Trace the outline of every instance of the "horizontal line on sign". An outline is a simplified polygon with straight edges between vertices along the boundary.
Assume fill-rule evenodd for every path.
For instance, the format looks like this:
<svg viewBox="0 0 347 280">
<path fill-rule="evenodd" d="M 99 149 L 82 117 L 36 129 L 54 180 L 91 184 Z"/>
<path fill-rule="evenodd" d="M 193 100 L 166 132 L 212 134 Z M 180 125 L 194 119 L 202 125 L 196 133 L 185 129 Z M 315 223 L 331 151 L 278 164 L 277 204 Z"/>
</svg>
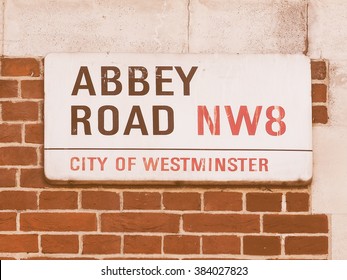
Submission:
<svg viewBox="0 0 347 280">
<path fill-rule="evenodd" d="M 254 151 L 285 152 L 312 152 L 312 150 L 298 149 L 221 149 L 201 148 L 46 148 L 43 150 L 106 150 L 127 151 Z"/>
</svg>

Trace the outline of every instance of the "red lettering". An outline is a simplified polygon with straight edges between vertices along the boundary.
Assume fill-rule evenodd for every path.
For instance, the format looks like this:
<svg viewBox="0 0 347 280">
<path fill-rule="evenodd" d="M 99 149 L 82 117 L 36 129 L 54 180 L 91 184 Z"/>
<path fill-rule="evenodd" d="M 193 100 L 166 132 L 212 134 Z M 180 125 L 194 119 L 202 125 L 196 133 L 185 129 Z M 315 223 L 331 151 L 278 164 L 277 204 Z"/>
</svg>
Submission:
<svg viewBox="0 0 347 280">
<path fill-rule="evenodd" d="M 158 166 L 159 160 L 157 157 L 155 160 L 151 157 L 147 159 L 147 158 L 144 157 L 143 160 L 144 166 L 146 170 L 147 171 L 151 170 L 156 171 Z"/>
<path fill-rule="evenodd" d="M 169 164 L 168 162 L 169 158 L 165 157 L 167 158 L 161 158 L 161 171 L 168 171 L 170 170 L 168 166 Z"/>
<path fill-rule="evenodd" d="M 98 160 L 100 164 L 101 171 L 104 171 L 104 167 L 106 162 L 108 158 L 106 157 L 103 159 L 102 160 L 99 156 Z"/>
<path fill-rule="evenodd" d="M 74 171 L 78 171 L 79 170 L 79 166 L 74 164 L 79 162 L 79 158 L 77 157 L 72 157 L 70 160 L 70 170 Z"/>
<path fill-rule="evenodd" d="M 264 171 L 268 172 L 268 159 L 266 158 L 260 158 L 259 161 L 259 171 L 263 171 L 264 168 Z"/>
<path fill-rule="evenodd" d="M 204 135 L 204 120 L 206 121 L 211 134 L 212 135 L 220 135 L 220 113 L 219 106 L 215 106 L 214 109 L 214 122 L 213 122 L 207 109 L 206 106 L 198 106 L 198 135 Z"/>
<path fill-rule="evenodd" d="M 97 170 L 104 171 L 105 169 L 105 165 L 108 158 L 106 157 L 103 158 L 99 157 L 80 157 L 82 158 L 76 157 L 72 157 L 70 160 L 70 170 L 75 171 L 92 171 Z"/>
<path fill-rule="evenodd" d="M 239 112 L 238 113 L 236 123 L 233 115 L 232 110 L 230 106 L 224 106 L 227 116 L 232 135 L 239 135 L 240 130 L 243 119 L 245 121 L 247 129 L 249 135 L 255 135 L 260 115 L 262 110 L 262 106 L 257 106 L 251 122 L 247 106 L 240 106 Z"/>
<path fill-rule="evenodd" d="M 249 158 L 249 171 L 252 172 L 257 171 L 255 167 L 256 167 L 256 163 L 254 162 L 258 159 L 254 158 Z"/>
<path fill-rule="evenodd" d="M 86 158 L 90 161 L 90 170 L 93 171 L 94 169 L 94 160 L 97 158 L 95 157 L 90 157 Z"/>
<path fill-rule="evenodd" d="M 181 158 L 179 159 L 183 161 L 183 171 L 187 171 L 187 164 L 190 159 L 191 158 Z"/>
<path fill-rule="evenodd" d="M 172 166 L 170 168 L 171 171 L 178 171 L 180 170 L 180 166 L 179 163 L 180 159 L 176 157 L 172 158 L 171 161 Z"/>
<path fill-rule="evenodd" d="M 129 157 L 128 160 L 128 171 L 131 171 L 132 170 L 132 166 L 135 166 L 136 164 L 135 160 L 137 159 L 134 157 Z"/>
<path fill-rule="evenodd" d="M 237 159 L 235 158 L 230 158 L 228 159 L 228 163 L 230 166 L 229 165 L 228 170 L 234 172 L 232 171 L 237 171 L 237 163 L 236 165 Z"/>
<path fill-rule="evenodd" d="M 202 171 L 200 170 L 204 171 L 205 165 L 205 159 L 199 159 L 199 162 L 198 159 L 194 158 L 192 158 L 192 171 Z"/>
<path fill-rule="evenodd" d="M 285 110 L 280 106 L 272 106 L 268 108 L 266 112 L 266 115 L 269 120 L 266 124 L 266 130 L 269 135 L 274 136 L 279 136 L 284 134 L 286 130 L 286 125 L 282 120 L 285 116 Z M 273 126 L 274 123 L 277 123 L 279 127 L 278 131 L 274 131 Z M 278 118 L 273 116 L 273 111 L 276 110 L 277 110 L 279 114 Z"/>
<path fill-rule="evenodd" d="M 117 171 L 124 171 L 125 169 L 125 158 L 121 157 L 117 158 L 116 157 L 115 166 Z"/>
<path fill-rule="evenodd" d="M 247 158 L 238 158 L 238 159 L 240 162 L 240 171 L 245 171 L 244 166 L 245 168 L 245 160 L 246 162 Z"/>
</svg>

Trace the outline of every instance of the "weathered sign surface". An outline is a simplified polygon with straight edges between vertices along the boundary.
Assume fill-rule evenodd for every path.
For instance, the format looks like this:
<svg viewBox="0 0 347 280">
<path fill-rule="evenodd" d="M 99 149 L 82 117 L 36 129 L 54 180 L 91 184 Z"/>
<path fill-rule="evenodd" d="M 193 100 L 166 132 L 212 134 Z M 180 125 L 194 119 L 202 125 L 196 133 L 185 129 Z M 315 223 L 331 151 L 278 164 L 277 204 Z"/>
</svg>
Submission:
<svg viewBox="0 0 347 280">
<path fill-rule="evenodd" d="M 310 60 L 302 55 L 225 55 L 175 54 L 75 54 L 49 54 L 45 60 L 45 172 L 47 179 L 54 181 L 120 183 L 165 183 L 170 184 L 189 183 L 233 183 L 238 184 L 254 182 L 263 183 L 301 183 L 309 181 L 312 176 L 312 137 Z"/>
</svg>

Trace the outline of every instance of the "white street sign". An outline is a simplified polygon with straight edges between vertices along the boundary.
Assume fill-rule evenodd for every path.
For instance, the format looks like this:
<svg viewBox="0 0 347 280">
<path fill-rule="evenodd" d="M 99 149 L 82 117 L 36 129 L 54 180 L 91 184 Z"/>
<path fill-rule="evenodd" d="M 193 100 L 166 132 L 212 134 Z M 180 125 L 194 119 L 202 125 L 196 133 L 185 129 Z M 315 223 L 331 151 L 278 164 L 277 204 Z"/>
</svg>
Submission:
<svg viewBox="0 0 347 280">
<path fill-rule="evenodd" d="M 310 60 L 302 55 L 214 55 L 192 54 L 93 54 L 63 53 L 48 55 L 45 60 L 45 172 L 47 179 L 56 182 L 87 183 L 92 181 L 106 183 L 202 184 L 207 183 L 227 184 L 270 183 L 304 184 L 312 178 L 312 133 Z"/>
</svg>

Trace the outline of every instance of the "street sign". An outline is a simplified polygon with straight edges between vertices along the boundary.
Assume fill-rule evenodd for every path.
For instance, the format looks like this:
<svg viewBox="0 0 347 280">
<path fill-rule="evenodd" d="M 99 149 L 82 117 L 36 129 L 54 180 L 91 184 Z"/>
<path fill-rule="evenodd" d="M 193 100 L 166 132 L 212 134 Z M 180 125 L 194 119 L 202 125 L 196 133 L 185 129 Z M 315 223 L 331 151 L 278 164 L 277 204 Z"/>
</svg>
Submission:
<svg viewBox="0 0 347 280">
<path fill-rule="evenodd" d="M 268 184 L 306 184 L 312 178 L 312 133 L 310 60 L 302 55 L 228 55 L 206 54 L 98 54 L 62 53 L 48 55 L 45 59 L 45 175 L 51 182 L 143 184 L 247 184 L 251 183 Z"/>
</svg>

